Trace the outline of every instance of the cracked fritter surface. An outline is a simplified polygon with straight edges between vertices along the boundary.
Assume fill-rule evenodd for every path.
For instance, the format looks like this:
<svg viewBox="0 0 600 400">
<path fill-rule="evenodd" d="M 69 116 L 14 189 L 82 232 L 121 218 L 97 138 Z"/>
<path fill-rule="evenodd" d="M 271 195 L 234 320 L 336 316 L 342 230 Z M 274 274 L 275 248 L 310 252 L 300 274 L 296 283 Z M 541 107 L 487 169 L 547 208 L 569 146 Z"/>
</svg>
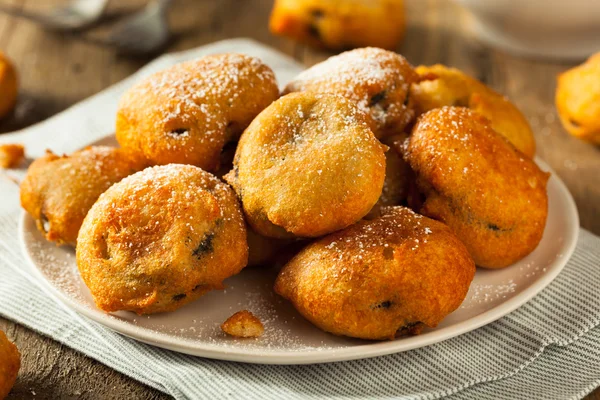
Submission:
<svg viewBox="0 0 600 400">
<path fill-rule="evenodd" d="M 416 111 L 420 114 L 433 109 L 445 106 L 457 106 L 468 107 L 473 111 L 487 118 L 491 122 L 491 127 L 507 139 L 524 154 L 531 158 L 535 155 L 535 139 L 529 124 L 521 112 L 505 97 L 499 94 L 481 82 L 465 74 L 459 70 L 438 64 L 431 66 L 419 66 L 415 69 L 421 77 L 420 81 L 412 85 L 410 95 L 414 102 Z"/>
<path fill-rule="evenodd" d="M 370 122 L 374 132 L 378 138 L 402 132 L 403 128 L 414 118 L 414 111 L 409 96 L 410 85 L 416 81 L 418 76 L 412 67 L 404 57 L 396 53 L 381 49 L 368 47 L 349 51 L 330 58 L 306 70 L 300 74 L 286 86 L 284 93 L 306 91 L 335 94 L 348 98 L 371 118 Z"/>
<path fill-rule="evenodd" d="M 223 280 L 238 273 L 246 266 L 248 258 L 245 223 L 237 198 L 231 188 L 212 175 L 194 166 L 171 164 L 146 169 L 127 178 L 106 191 L 91 209 L 82 226 L 77 245 L 77 264 L 82 277 L 91 292 L 98 307 L 107 312 L 125 310 L 145 314 L 174 310 L 212 290 L 223 288 Z"/>
<path fill-rule="evenodd" d="M 365 115 L 349 101 L 339 96 L 315 94 L 309 91 L 284 96 L 266 109 L 254 120 L 241 137 L 234 160 L 234 168 L 225 178 L 234 188 L 241 200 L 248 222 L 256 232 L 268 237 L 317 237 L 346 227 L 364 217 L 377 201 L 381 193 L 385 174 L 385 147 L 375 137 L 365 121 Z"/>
<path fill-rule="evenodd" d="M 134 156 L 120 149 L 103 146 L 92 146 L 76 152 L 69 156 L 58 156 L 49 151 L 46 155 L 34 161 L 29 168 L 27 174 L 22 183 L 20 191 L 21 205 L 35 220 L 38 228 L 48 240 L 61 244 L 75 245 L 79 229 L 88 211 L 102 193 L 115 183 L 130 175 L 143 169 L 147 162 L 142 158 Z"/>
<path fill-rule="evenodd" d="M 446 225 L 417 214 L 405 207 L 388 207 L 383 210 L 382 217 L 368 221 L 364 220 L 346 229 L 327 236 L 307 246 L 282 269 L 275 283 L 275 291 L 292 302 L 296 309 L 306 318 L 321 329 L 339 335 L 378 340 L 389 339 L 407 333 L 419 333 L 424 326 L 435 327 L 450 313 L 460 306 L 466 295 L 475 272 L 475 266 L 465 247 Z"/>
<path fill-rule="evenodd" d="M 21 362 L 20 358 L 20 354 L 16 346 L 8 340 L 4 332 L 0 331 L 0 399 L 4 399 L 11 390 L 17 377 Z"/>
<path fill-rule="evenodd" d="M 477 265 L 489 268 L 501 268 L 510 265 L 524 257 L 536 248 L 544 231 L 548 209 L 546 186 L 549 174 L 541 171 L 535 163 L 516 149 L 492 129 L 487 119 L 465 108 L 457 107 L 446 107 L 430 111 L 423 115 L 413 129 L 405 154 L 405 158 L 417 175 L 417 183 L 427 199 L 419 212 L 423 214 L 446 223 L 465 244 Z"/>
<path fill-rule="evenodd" d="M 178 163 L 196 165 L 207 171 L 217 171 L 221 151 L 228 142 L 235 141 L 256 115 L 278 97 L 279 91 L 273 71 L 257 58 L 238 54 L 209 55 L 193 61 L 178 64 L 144 79 L 123 95 L 117 112 L 116 137 L 121 146 L 142 155 L 154 164 Z"/>
</svg>

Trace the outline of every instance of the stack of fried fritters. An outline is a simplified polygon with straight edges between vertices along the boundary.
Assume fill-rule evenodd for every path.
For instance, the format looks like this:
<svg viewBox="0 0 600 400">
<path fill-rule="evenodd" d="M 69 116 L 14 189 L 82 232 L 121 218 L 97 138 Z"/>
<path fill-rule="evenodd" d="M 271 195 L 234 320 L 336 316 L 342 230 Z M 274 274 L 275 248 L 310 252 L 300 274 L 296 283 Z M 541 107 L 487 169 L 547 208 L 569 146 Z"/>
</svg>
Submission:
<svg viewBox="0 0 600 400">
<path fill-rule="evenodd" d="M 340 54 L 310 68 L 287 85 L 279 98 L 274 74 L 260 59 L 234 54 L 217 55 L 178 65 L 142 80 L 123 97 L 117 116 L 116 135 L 122 149 L 90 148 L 68 157 L 49 156 L 33 164 L 22 186 L 22 202 L 46 237 L 60 244 L 76 242 L 78 267 L 98 306 L 105 311 L 129 310 L 142 314 L 174 310 L 211 290 L 223 288 L 223 280 L 249 265 L 285 263 L 276 280 L 275 291 L 292 302 L 301 315 L 329 333 L 367 339 L 387 339 L 435 326 L 464 301 L 477 266 L 484 268 L 505 268 L 532 252 L 541 239 L 547 215 L 546 174 L 532 160 L 536 145 L 526 120 L 509 101 L 480 82 L 456 70 L 441 66 L 413 68 L 401 55 L 377 48 L 363 48 Z"/>
</svg>

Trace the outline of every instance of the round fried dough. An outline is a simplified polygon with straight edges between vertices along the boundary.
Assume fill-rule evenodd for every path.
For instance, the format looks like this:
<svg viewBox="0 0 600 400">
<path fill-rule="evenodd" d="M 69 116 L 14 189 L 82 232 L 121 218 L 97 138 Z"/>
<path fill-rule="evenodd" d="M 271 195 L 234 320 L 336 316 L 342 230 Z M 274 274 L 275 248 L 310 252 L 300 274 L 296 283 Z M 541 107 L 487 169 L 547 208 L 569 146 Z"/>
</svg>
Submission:
<svg viewBox="0 0 600 400">
<path fill-rule="evenodd" d="M 374 46 L 394 50 L 404 36 L 406 27 L 403 0 L 350 0 L 334 1 L 312 0 L 275 0 L 271 14 L 269 27 L 272 33 L 289 37 L 295 40 L 315 46 L 336 50 L 367 46 Z"/>
<path fill-rule="evenodd" d="M 84 281 L 89 288 L 98 307 L 107 312 L 125 310 L 145 314 L 175 310 L 211 290 L 223 288 L 223 280 L 240 272 L 247 264 L 248 250 L 243 216 L 235 194 L 230 187 L 212 175 L 194 166 L 171 164 L 146 169 L 125 179 L 105 192 L 91 209 L 83 223 L 78 240 L 77 253 L 77 265 Z"/>
<path fill-rule="evenodd" d="M 0 331 L 0 399 L 7 397 L 13 386 L 16 380 L 20 366 L 21 361 L 20 358 L 20 354 L 16 346 L 8 340 L 4 332 Z"/>
<path fill-rule="evenodd" d="M 92 146 L 76 152 L 69 156 L 58 156 L 49 151 L 42 157 L 32 163 L 21 185 L 20 196 L 22 207 L 34 218 L 38 228 L 49 241 L 54 241 L 59 245 L 64 244 L 75 245 L 79 229 L 88 211 L 102 193 L 115 183 L 145 167 L 146 163 L 144 159 L 133 156 L 120 149 L 103 146 Z"/>
<path fill-rule="evenodd" d="M 385 174 L 385 147 L 375 137 L 365 121 L 366 116 L 348 100 L 339 96 L 303 92 L 286 95 L 266 109 L 254 120 L 241 137 L 234 160 L 234 168 L 225 178 L 233 187 L 242 201 L 247 220 L 254 230 L 265 236 L 278 238 L 293 237 L 317 237 L 346 227 L 364 217 L 377 201 L 381 193 Z"/>
<path fill-rule="evenodd" d="M 415 69 L 422 78 L 418 83 L 412 85 L 410 94 L 415 104 L 415 109 L 420 114 L 435 108 L 446 106 L 459 106 L 468 107 L 473 111 L 487 118 L 491 122 L 491 127 L 503 136 L 525 155 L 531 158 L 535 155 L 535 140 L 531 128 L 522 113 L 505 97 L 499 94 L 481 82 L 465 74 L 459 70 L 438 64 L 431 66 L 420 66 Z"/>
<path fill-rule="evenodd" d="M 121 146 L 144 156 L 154 164 L 180 163 L 196 165 L 207 171 L 218 170 L 220 153 L 226 143 L 237 140 L 241 133 L 257 114 L 278 97 L 278 88 L 273 71 L 256 58 L 238 54 L 222 54 L 208 56 L 192 61 L 179 64 L 146 78 L 128 91 L 121 100 L 117 114 L 116 135 Z"/>
<path fill-rule="evenodd" d="M 560 119 L 564 127 L 571 135 L 593 143 L 600 144 L 600 52 L 589 58 L 586 62 L 559 75 L 558 80 L 555 100 Z"/>
<path fill-rule="evenodd" d="M 382 217 L 369 221 L 364 220 L 346 229 L 327 236 L 306 247 L 283 268 L 275 282 L 275 291 L 292 302 L 296 309 L 306 318 L 321 329 L 338 335 L 377 340 L 390 339 L 406 333 L 419 333 L 424 326 L 435 327 L 450 313 L 459 307 L 466 295 L 475 272 L 475 266 L 465 247 L 446 225 L 419 215 L 404 207 L 390 207 L 383 210 Z"/>
<path fill-rule="evenodd" d="M 412 67 L 405 58 L 396 53 L 376 48 L 367 47 L 342 53 L 313 66 L 300 74 L 286 86 L 284 93 L 307 91 L 336 94 L 348 98 L 367 114 L 371 117 L 371 125 L 375 134 L 379 138 L 402 131 L 415 115 L 409 100 L 409 86 L 417 80 L 417 75 Z"/>
<path fill-rule="evenodd" d="M 549 174 L 544 172 L 530 159 L 514 148 L 507 140 L 492 129 L 487 119 L 465 108 L 457 107 L 445 107 L 427 112 L 419 120 L 413 130 L 404 156 L 417 175 L 417 183 L 427 198 L 420 213 L 445 222 L 465 244 L 477 265 L 488 268 L 500 268 L 508 266 L 524 257 L 536 248 L 543 234 L 548 210 L 546 187 Z"/>
</svg>

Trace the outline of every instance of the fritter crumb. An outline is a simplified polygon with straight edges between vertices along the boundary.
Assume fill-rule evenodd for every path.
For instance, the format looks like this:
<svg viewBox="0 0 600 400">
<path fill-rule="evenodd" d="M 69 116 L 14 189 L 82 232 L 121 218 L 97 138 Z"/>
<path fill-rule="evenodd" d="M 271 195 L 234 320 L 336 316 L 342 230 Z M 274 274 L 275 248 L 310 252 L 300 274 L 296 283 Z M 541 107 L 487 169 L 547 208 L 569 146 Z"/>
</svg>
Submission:
<svg viewBox="0 0 600 400">
<path fill-rule="evenodd" d="M 0 146 L 0 167 L 6 169 L 10 168 L 14 168 L 21 164 L 25 157 L 25 150 L 23 145 L 17 144 L 4 144 Z"/>
<path fill-rule="evenodd" d="M 246 310 L 241 311 L 237 312 L 231 316 L 221 325 L 221 329 L 227 334 L 235 337 L 248 338 L 260 337 L 264 332 L 264 327 L 260 319 L 250 312 Z"/>
</svg>

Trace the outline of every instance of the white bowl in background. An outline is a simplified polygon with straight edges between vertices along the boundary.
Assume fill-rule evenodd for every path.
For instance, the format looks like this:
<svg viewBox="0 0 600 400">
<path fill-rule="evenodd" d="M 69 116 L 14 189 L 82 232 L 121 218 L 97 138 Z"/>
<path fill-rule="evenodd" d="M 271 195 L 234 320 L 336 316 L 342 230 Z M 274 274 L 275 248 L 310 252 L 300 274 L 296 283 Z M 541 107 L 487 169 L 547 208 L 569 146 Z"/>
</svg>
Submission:
<svg viewBox="0 0 600 400">
<path fill-rule="evenodd" d="M 456 0 L 472 13 L 475 23 L 474 29 L 479 38 L 492 45 L 518 54 L 536 57 L 563 59 L 583 59 L 600 50 L 600 0 Z"/>
</svg>

